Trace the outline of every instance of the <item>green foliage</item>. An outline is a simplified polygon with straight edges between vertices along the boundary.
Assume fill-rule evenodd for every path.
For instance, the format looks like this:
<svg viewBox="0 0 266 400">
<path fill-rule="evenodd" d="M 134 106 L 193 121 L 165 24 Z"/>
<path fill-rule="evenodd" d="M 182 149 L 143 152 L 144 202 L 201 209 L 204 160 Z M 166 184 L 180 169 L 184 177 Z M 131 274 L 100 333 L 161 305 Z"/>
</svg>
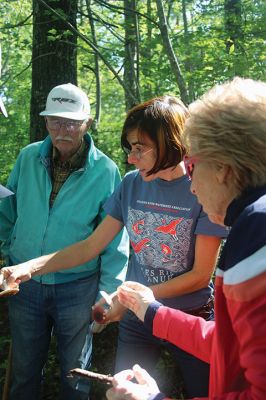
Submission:
<svg viewBox="0 0 266 400">
<path fill-rule="evenodd" d="M 248 76 L 258 79 L 265 79 L 265 37 L 266 5 L 262 0 L 254 1 L 248 0 L 242 1 L 241 36 L 237 42 L 229 42 L 229 32 L 225 30 L 224 3 L 220 0 L 211 1 L 187 0 L 184 2 L 187 21 L 187 30 L 185 35 L 185 27 L 182 13 L 181 2 L 164 2 L 170 36 L 173 47 L 180 61 L 181 68 L 191 92 L 191 100 L 199 96 L 216 82 L 220 82 L 232 77 L 237 73 L 243 76 Z M 31 1 L 27 0 L 10 2 L 2 0 L 1 4 L 0 17 L 3 23 L 0 29 L 0 35 L 2 51 L 2 74 L 0 82 L 0 92 L 4 97 L 9 116 L 7 121 L 1 115 L 1 131 L 0 144 L 2 145 L 0 157 L 1 183 L 5 182 L 19 150 L 29 142 L 29 113 L 31 78 L 31 33 L 32 35 Z M 161 35 L 157 25 L 157 12 L 155 0 L 152 1 L 149 15 L 146 1 L 137 2 L 139 33 L 139 76 L 141 100 L 167 93 L 180 95 L 162 44 Z M 93 132 L 94 139 L 98 146 L 118 163 L 123 175 L 125 171 L 124 156 L 119 148 L 121 128 L 125 114 L 125 99 L 124 90 L 104 62 L 100 59 L 100 70 L 102 109 L 101 118 Z M 123 2 L 111 0 L 107 2 L 90 1 L 93 15 L 99 51 L 123 80 L 124 45 Z M 88 93 L 91 100 L 93 113 L 95 113 L 96 97 L 96 83 L 94 65 L 94 51 L 83 39 L 79 37 L 78 50 L 79 85 Z M 87 14 L 86 2 L 81 1 L 78 22 L 78 29 L 88 40 L 92 40 Z M 49 40 L 54 41 L 57 36 L 56 30 L 50 29 Z M 74 33 L 66 29 L 63 40 Z M 226 42 L 231 43 L 228 52 L 226 48 Z M 68 15 L 62 15 L 66 20 Z"/>
<path fill-rule="evenodd" d="M 0 159 L 0 182 L 5 183 L 20 149 L 28 143 L 29 139 L 28 133 L 29 119 L 29 110 L 31 77 L 29 65 L 31 56 L 30 52 L 31 36 L 31 22 L 26 20 L 31 13 L 31 4 L 27 1 L 23 1 L 17 2 L 9 2 L 5 1 L 1 2 L 0 13 L 0 19 L 2 23 L 0 31 L 1 46 L 2 52 L 2 74 L 0 80 L 0 93 L 4 100 L 9 116 L 7 120 L 0 114 L 1 125 L 0 146 L 1 146 Z M 22 20 L 27 22 L 22 24 Z"/>
</svg>

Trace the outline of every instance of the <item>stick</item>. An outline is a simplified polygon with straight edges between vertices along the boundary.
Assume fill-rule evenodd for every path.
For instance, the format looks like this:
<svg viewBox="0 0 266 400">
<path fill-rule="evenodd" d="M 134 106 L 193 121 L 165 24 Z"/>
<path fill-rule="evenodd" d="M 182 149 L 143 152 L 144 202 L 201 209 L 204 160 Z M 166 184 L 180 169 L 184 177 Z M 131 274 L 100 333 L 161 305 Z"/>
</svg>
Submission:
<svg viewBox="0 0 266 400">
<path fill-rule="evenodd" d="M 69 371 L 69 376 L 67 377 L 73 377 L 73 375 L 78 375 L 86 378 L 90 378 L 99 380 L 103 382 L 104 383 L 112 383 L 112 381 L 113 377 L 110 375 L 106 375 L 93 372 L 78 368 L 76 368 Z"/>
</svg>

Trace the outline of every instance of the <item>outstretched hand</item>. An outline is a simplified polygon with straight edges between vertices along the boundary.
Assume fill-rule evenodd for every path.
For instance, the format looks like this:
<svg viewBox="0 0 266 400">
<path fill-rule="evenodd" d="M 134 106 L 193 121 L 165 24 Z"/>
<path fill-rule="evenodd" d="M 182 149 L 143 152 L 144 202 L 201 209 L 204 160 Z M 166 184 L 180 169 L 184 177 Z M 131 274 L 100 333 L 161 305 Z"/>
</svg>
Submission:
<svg viewBox="0 0 266 400">
<path fill-rule="evenodd" d="M 15 266 L 9 267 L 5 267 L 0 270 L 0 288 L 5 289 L 6 287 L 13 288 L 17 286 L 22 282 L 29 280 L 31 277 L 31 271 L 32 269 L 30 265 L 26 262 L 26 263 L 19 264 Z"/>
<path fill-rule="evenodd" d="M 159 393 L 159 389 L 154 379 L 149 375 L 147 371 L 143 369 L 138 365 L 134 365 L 132 370 L 125 370 L 120 372 L 114 376 L 112 384 L 113 384 L 113 388 L 109 389 L 106 393 L 107 400 L 148 400 L 151 395 L 155 395 Z M 137 383 L 130 382 L 134 377 Z"/>
<path fill-rule="evenodd" d="M 153 293 L 151 289 L 137 282 L 129 281 L 125 281 L 117 290 L 118 298 L 120 303 L 124 306 L 128 308 L 135 313 L 140 320 L 144 321 L 145 314 L 149 306 L 155 299 Z"/>
</svg>

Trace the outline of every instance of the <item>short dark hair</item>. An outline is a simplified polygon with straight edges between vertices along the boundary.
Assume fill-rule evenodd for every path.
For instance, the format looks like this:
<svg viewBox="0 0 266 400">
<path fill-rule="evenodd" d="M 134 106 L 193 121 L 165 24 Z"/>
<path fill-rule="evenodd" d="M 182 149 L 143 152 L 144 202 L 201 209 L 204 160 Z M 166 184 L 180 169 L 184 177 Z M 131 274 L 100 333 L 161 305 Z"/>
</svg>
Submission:
<svg viewBox="0 0 266 400">
<path fill-rule="evenodd" d="M 173 96 L 165 95 L 166 96 L 157 97 L 133 107 L 128 113 L 125 120 L 122 131 L 121 142 L 122 147 L 131 148 L 127 138 L 128 134 L 133 130 L 137 130 L 139 137 L 146 135 L 152 140 L 155 145 L 157 153 L 157 157 L 153 168 L 149 171 L 148 176 L 170 167 L 174 167 L 180 163 L 186 151 L 182 141 L 184 126 L 186 120 L 189 115 L 188 110 L 181 100 Z"/>
</svg>

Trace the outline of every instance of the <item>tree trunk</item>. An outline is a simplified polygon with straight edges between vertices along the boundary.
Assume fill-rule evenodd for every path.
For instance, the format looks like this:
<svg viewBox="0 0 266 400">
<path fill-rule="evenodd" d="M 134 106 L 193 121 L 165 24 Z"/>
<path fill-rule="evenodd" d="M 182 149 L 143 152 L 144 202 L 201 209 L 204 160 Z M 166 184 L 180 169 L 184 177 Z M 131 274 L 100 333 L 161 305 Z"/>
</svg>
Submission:
<svg viewBox="0 0 266 400">
<path fill-rule="evenodd" d="M 33 33 L 32 56 L 32 79 L 30 137 L 31 142 L 42 140 L 47 134 L 45 127 L 44 119 L 38 115 L 45 107 L 46 99 L 49 92 L 54 86 L 65 83 L 70 83 L 77 84 L 77 72 L 76 51 L 77 39 L 76 35 L 69 31 L 66 26 L 63 19 L 57 17 L 48 10 L 45 4 L 54 8 L 74 26 L 76 26 L 77 0 L 48 0 L 45 2 L 41 0 L 33 0 L 32 4 L 33 8 Z"/>
<path fill-rule="evenodd" d="M 99 122 L 100 124 L 101 110 L 101 86 L 100 73 L 99 60 L 99 56 L 97 52 L 94 52 L 94 70 L 96 82 L 96 108 L 95 115 L 92 127 L 93 133 L 97 135 L 97 129 Z M 91 8 L 91 0 L 86 0 L 87 9 L 91 31 L 92 36 L 92 40 L 95 47 L 98 48 L 97 39 L 95 30 L 94 21 Z"/>
<path fill-rule="evenodd" d="M 188 90 L 189 102 L 193 101 L 195 98 L 194 88 L 193 71 L 193 65 L 191 62 L 191 58 L 190 43 L 188 25 L 187 19 L 186 0 L 182 0 L 182 11 L 184 30 L 184 42 L 185 46 L 184 50 L 185 56 L 185 60 L 184 64 L 186 72 L 188 72 L 189 77 L 187 81 L 188 81 Z"/>
<path fill-rule="evenodd" d="M 243 37 L 242 27 L 241 4 L 241 0 L 225 0 L 224 3 L 225 28 L 227 34 L 226 41 L 226 49 L 229 54 L 232 44 L 235 48 L 238 47 L 239 42 Z"/>
<path fill-rule="evenodd" d="M 124 82 L 127 88 L 130 88 L 133 96 L 129 97 L 125 92 L 125 100 L 126 110 L 132 108 L 136 103 L 133 99 L 137 99 L 137 102 L 141 102 L 140 97 L 138 77 L 138 61 L 139 57 L 138 50 L 138 33 L 137 16 L 135 12 L 136 8 L 136 0 L 124 0 L 125 30 L 125 48 L 124 71 Z"/>
<path fill-rule="evenodd" d="M 175 76 L 180 93 L 181 100 L 186 104 L 188 104 L 188 95 L 184 78 L 181 71 L 179 63 L 177 57 L 174 52 L 173 49 L 168 32 L 168 31 L 163 5 L 161 0 L 156 0 L 157 9 L 158 13 L 160 30 L 162 37 L 163 45 L 169 60 L 174 76 Z"/>
<path fill-rule="evenodd" d="M 153 25 L 150 19 L 147 19 L 146 23 L 147 29 L 147 38 L 145 42 L 146 43 L 143 52 L 145 52 L 145 62 L 142 62 L 142 71 L 144 75 L 144 76 L 148 76 L 149 79 L 150 77 L 150 68 L 149 66 L 152 60 L 152 48 L 151 44 L 152 40 L 152 33 Z M 152 92 L 152 88 L 151 81 L 144 78 L 143 81 L 143 96 L 144 100 L 147 100 L 151 98 L 153 94 Z M 151 0 L 147 0 L 147 12 L 146 14 L 151 18 L 152 13 L 152 9 Z"/>
<path fill-rule="evenodd" d="M 231 74 L 232 77 L 236 75 L 241 76 L 245 75 L 246 65 L 246 58 L 244 49 L 242 46 L 244 35 L 242 28 L 242 5 L 241 0 L 224 0 L 224 16 L 225 22 L 226 40 L 225 42 L 226 46 L 226 50 L 228 54 L 232 55 L 233 59 L 233 66 Z"/>
</svg>

